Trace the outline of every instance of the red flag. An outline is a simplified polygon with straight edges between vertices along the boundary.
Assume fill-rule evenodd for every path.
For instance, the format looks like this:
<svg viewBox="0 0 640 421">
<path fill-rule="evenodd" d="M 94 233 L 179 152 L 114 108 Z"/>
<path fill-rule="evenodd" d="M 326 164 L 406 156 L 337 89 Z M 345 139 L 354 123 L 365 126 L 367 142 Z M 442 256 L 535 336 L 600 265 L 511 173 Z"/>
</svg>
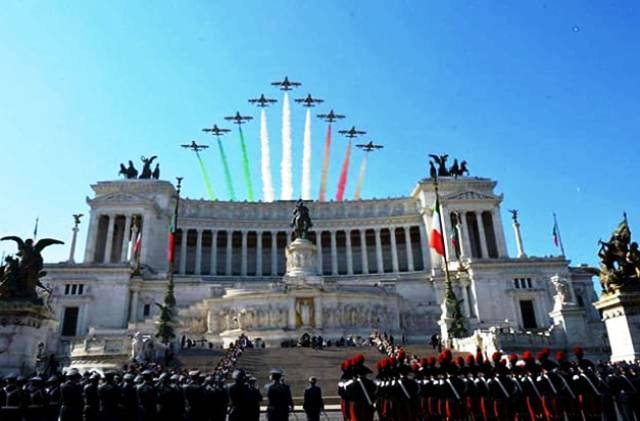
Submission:
<svg viewBox="0 0 640 421">
<path fill-rule="evenodd" d="M 168 262 L 172 265 L 174 261 L 175 243 L 175 216 L 173 216 L 171 220 L 171 224 L 170 229 L 168 240 Z"/>
<path fill-rule="evenodd" d="M 140 230 L 137 234 L 134 245 L 134 256 L 138 257 L 141 247 L 141 237 L 142 233 Z"/>
</svg>

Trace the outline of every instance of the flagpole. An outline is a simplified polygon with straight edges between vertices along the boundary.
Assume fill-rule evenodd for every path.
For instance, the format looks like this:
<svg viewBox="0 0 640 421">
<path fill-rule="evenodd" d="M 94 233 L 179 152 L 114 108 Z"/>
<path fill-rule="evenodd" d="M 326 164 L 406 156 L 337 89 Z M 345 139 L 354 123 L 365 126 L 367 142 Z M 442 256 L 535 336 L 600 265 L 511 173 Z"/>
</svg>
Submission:
<svg viewBox="0 0 640 421">
<path fill-rule="evenodd" d="M 444 224 L 443 214 L 442 209 L 442 205 L 439 198 L 438 181 L 437 176 L 434 179 L 434 186 L 436 201 L 438 205 L 438 212 L 440 221 L 441 230 L 443 231 L 440 236 L 443 253 L 444 266 L 445 278 L 445 284 L 447 293 L 453 293 L 452 285 L 449 272 L 447 254 L 447 249 L 445 245 Z"/>
<path fill-rule="evenodd" d="M 554 211 L 553 215 L 554 219 L 554 225 L 557 233 L 559 245 L 560 247 L 562 256 L 564 257 L 566 256 L 562 240 L 557 219 L 556 213 Z"/>
</svg>

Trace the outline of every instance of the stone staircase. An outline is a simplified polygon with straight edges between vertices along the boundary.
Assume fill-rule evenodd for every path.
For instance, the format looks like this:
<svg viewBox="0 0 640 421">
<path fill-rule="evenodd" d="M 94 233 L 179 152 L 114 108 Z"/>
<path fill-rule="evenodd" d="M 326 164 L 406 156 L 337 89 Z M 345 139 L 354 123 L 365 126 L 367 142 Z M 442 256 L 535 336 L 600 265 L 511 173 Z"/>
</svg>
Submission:
<svg viewBox="0 0 640 421">
<path fill-rule="evenodd" d="M 358 353 L 364 354 L 367 366 L 375 370 L 375 362 L 382 356 L 374 347 L 333 347 L 320 350 L 316 350 L 309 348 L 282 348 L 246 349 L 238 362 L 238 366 L 257 378 L 260 387 L 268 383 L 269 371 L 273 368 L 283 369 L 285 381 L 290 387 L 296 403 L 301 403 L 304 390 L 308 385 L 309 376 L 315 376 L 318 381 L 318 385 L 322 388 L 326 403 L 338 403 L 337 384 L 341 374 L 340 365 L 343 360 L 351 357 Z"/>
</svg>

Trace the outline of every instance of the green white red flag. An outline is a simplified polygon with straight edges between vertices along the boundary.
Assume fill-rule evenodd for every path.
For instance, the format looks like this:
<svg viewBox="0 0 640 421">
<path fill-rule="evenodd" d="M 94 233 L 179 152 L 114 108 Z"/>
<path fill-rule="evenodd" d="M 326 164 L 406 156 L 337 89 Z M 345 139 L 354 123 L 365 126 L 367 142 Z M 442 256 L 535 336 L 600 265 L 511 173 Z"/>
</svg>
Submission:
<svg viewBox="0 0 640 421">
<path fill-rule="evenodd" d="M 168 243 L 168 261 L 171 265 L 174 261 L 175 243 L 175 214 L 171 219 L 171 223 L 169 232 Z"/>
<path fill-rule="evenodd" d="M 440 205 L 437 196 L 433 207 L 433 211 L 432 228 L 429 237 L 429 246 L 436 251 L 439 255 L 443 256 L 445 255 L 444 242 L 443 232 L 441 224 L 440 211 Z"/>
</svg>

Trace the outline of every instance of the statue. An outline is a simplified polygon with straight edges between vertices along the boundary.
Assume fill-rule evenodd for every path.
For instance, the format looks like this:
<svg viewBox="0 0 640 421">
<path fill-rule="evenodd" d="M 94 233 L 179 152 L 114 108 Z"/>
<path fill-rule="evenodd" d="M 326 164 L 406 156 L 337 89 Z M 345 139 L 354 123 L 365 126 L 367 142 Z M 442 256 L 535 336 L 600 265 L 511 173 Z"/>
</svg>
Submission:
<svg viewBox="0 0 640 421">
<path fill-rule="evenodd" d="M 636 288 L 640 287 L 640 253 L 637 242 L 631 242 L 631 233 L 628 224 L 626 213 L 625 212 L 623 220 L 612 234 L 609 241 L 605 241 L 599 240 L 600 248 L 598 252 L 598 256 L 600 260 L 600 268 L 597 274 L 600 276 L 603 293 L 613 293 L 621 289 Z"/>
<path fill-rule="evenodd" d="M 121 162 L 120 167 L 119 175 L 123 176 L 127 179 L 133 179 L 137 178 L 138 174 L 138 172 L 133 165 L 132 161 L 130 160 L 128 161 L 129 165 L 130 166 L 126 167 Z"/>
<path fill-rule="evenodd" d="M 454 159 L 452 166 L 448 168 L 446 163 L 448 159 L 449 155 L 446 154 L 442 155 L 429 154 L 430 159 L 431 157 L 430 166 L 430 176 L 433 180 L 437 177 L 448 177 L 452 176 L 455 178 L 459 177 L 470 174 L 467 166 L 467 161 L 464 160 L 458 163 L 458 159 Z"/>
<path fill-rule="evenodd" d="M 294 230 L 295 235 L 297 239 L 307 239 L 309 229 L 313 227 L 308 208 L 305 206 L 303 201 L 299 199 L 296 204 L 296 208 L 293 212 L 293 216 L 291 226 Z"/>
<path fill-rule="evenodd" d="M 441 177 L 445 176 L 449 176 L 450 174 L 447 168 L 446 163 L 447 160 L 449 155 L 448 154 L 440 155 L 431 154 L 429 155 L 438 166 L 438 171 L 437 176 Z"/>
<path fill-rule="evenodd" d="M 80 220 L 83 215 L 84 214 L 73 214 L 74 222 L 75 225 L 79 225 L 81 221 Z"/>
<path fill-rule="evenodd" d="M 573 294 L 571 286 L 567 279 L 561 277 L 557 275 L 552 277 L 551 276 L 551 281 L 556 290 L 554 297 L 554 311 L 560 310 L 565 304 L 575 303 L 574 302 Z"/>
<path fill-rule="evenodd" d="M 513 210 L 508 210 L 509 214 L 510 212 L 512 216 L 512 220 L 516 223 L 518 222 L 518 212 L 520 212 L 516 209 L 511 209 Z"/>
<path fill-rule="evenodd" d="M 9 240 L 16 241 L 18 248 L 16 255 L 19 259 L 14 258 L 10 256 L 5 259 L 5 265 L 0 271 L 0 300 L 22 300 L 42 304 L 42 300 L 38 298 L 36 287 L 49 291 L 40 281 L 40 278 L 47 274 L 43 270 L 43 259 L 41 253 L 42 250 L 50 245 L 57 244 L 64 244 L 62 241 L 46 238 L 40 240 L 34 245 L 32 238 L 24 241 L 19 237 L 15 236 L 0 237 L 0 241 Z"/>
<path fill-rule="evenodd" d="M 143 169 L 139 177 L 141 179 L 150 179 L 152 176 L 151 165 L 153 162 L 157 157 L 158 156 L 153 156 L 149 158 L 147 158 L 143 156 L 141 156 L 141 160 L 143 163 Z"/>
<path fill-rule="evenodd" d="M 156 166 L 152 174 L 152 178 L 158 180 L 160 176 L 160 172 L 159 165 L 160 164 L 156 163 Z"/>
</svg>

